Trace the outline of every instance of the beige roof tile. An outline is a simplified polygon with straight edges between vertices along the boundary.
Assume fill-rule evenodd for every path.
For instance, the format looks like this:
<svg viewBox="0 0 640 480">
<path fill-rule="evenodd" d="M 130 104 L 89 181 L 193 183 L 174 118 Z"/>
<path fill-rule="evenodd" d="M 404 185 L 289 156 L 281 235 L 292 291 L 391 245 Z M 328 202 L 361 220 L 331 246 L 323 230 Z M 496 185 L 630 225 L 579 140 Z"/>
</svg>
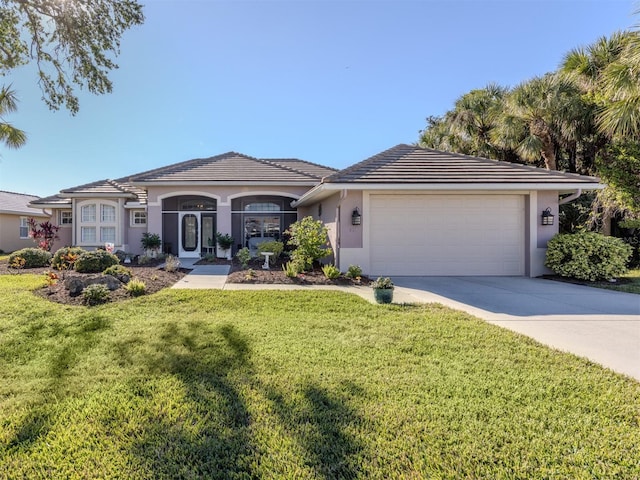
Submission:
<svg viewBox="0 0 640 480">
<path fill-rule="evenodd" d="M 394 147 L 325 178 L 324 183 L 411 184 L 481 184 L 499 183 L 524 184 L 541 183 L 574 185 L 582 183 L 598 183 L 597 178 L 543 169 L 535 167 L 440 151 L 405 144 L 401 144 Z"/>
</svg>

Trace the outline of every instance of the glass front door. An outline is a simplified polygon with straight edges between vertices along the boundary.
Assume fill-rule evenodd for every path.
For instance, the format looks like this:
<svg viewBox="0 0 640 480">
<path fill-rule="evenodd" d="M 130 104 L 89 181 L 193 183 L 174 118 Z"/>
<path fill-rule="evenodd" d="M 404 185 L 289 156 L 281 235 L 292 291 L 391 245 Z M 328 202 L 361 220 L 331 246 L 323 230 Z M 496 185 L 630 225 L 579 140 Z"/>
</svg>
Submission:
<svg viewBox="0 0 640 480">
<path fill-rule="evenodd" d="M 214 254 L 216 245 L 215 226 L 214 215 L 202 213 L 201 216 L 201 239 L 202 249 L 204 254 Z"/>
<path fill-rule="evenodd" d="M 194 258 L 200 257 L 200 237 L 199 233 L 200 219 L 200 213 L 180 213 L 179 226 L 180 231 L 179 236 L 180 243 L 179 250 L 179 256 L 189 258 L 189 257 Z"/>
</svg>

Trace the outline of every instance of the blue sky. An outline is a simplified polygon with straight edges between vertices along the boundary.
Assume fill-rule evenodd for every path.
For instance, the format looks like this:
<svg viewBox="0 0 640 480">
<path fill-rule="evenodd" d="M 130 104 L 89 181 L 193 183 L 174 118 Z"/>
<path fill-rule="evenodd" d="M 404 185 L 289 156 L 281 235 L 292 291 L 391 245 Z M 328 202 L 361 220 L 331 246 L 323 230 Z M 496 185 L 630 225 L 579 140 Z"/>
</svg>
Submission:
<svg viewBox="0 0 640 480">
<path fill-rule="evenodd" d="M 74 117 L 64 110 L 52 112 L 43 104 L 32 65 L 0 80 L 12 84 L 20 99 L 19 112 L 6 118 L 29 135 L 28 145 L 17 151 L 0 147 L 0 189 L 46 196 L 65 188 L 107 178 L 116 178 L 193 158 L 207 157 L 233 150 L 260 158 L 295 157 L 341 169 L 399 143 L 415 143 L 428 115 L 443 115 L 460 95 L 493 82 L 509 87 L 557 68 L 567 51 L 640 22 L 640 17 L 632 14 L 640 6 L 632 0 L 388 1 L 377 0 L 343 1 L 313 0 L 281 1 L 168 1 L 148 0 L 145 4 L 146 23 L 124 34 L 118 61 L 120 69 L 112 73 L 114 93 L 98 97 L 80 91 L 80 112 Z"/>
</svg>

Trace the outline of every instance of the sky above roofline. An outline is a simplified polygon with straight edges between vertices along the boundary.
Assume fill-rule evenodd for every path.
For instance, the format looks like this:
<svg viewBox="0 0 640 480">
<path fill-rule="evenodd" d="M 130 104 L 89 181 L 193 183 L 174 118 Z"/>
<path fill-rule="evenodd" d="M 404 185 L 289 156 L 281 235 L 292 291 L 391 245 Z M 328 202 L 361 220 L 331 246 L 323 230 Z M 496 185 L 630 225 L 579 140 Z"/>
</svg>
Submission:
<svg viewBox="0 0 640 480">
<path fill-rule="evenodd" d="M 21 150 L 0 149 L 0 189 L 43 196 L 52 195 L 63 189 L 107 178 L 118 178 L 195 158 L 207 158 L 233 150 L 257 158 L 294 158 L 341 169 L 400 143 L 415 143 L 428 115 L 442 115 L 460 95 L 493 82 L 509 87 L 555 69 L 569 50 L 640 22 L 632 13 L 637 4 L 630 0 L 376 1 L 192 1 L 145 1 L 146 24 L 126 34 L 121 44 L 120 69 L 113 73 L 114 93 L 98 97 L 80 92 L 80 113 L 74 118 L 65 111 L 50 112 L 41 100 L 33 66 L 24 67 L 2 80 L 13 85 L 20 100 L 18 112 L 5 119 L 27 132 L 30 142 Z"/>
</svg>

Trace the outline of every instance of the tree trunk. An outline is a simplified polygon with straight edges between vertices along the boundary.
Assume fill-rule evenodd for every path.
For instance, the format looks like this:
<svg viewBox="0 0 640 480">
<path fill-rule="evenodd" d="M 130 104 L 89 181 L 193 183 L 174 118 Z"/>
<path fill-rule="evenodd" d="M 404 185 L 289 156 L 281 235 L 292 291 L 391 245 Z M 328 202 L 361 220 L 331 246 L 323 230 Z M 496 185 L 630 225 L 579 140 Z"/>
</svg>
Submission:
<svg viewBox="0 0 640 480">
<path fill-rule="evenodd" d="M 555 150 L 555 146 L 552 137 L 548 128 L 544 121 L 540 119 L 533 121 L 530 125 L 530 133 L 539 138 L 543 145 L 541 152 L 547 170 L 557 170 L 557 166 Z"/>
</svg>

